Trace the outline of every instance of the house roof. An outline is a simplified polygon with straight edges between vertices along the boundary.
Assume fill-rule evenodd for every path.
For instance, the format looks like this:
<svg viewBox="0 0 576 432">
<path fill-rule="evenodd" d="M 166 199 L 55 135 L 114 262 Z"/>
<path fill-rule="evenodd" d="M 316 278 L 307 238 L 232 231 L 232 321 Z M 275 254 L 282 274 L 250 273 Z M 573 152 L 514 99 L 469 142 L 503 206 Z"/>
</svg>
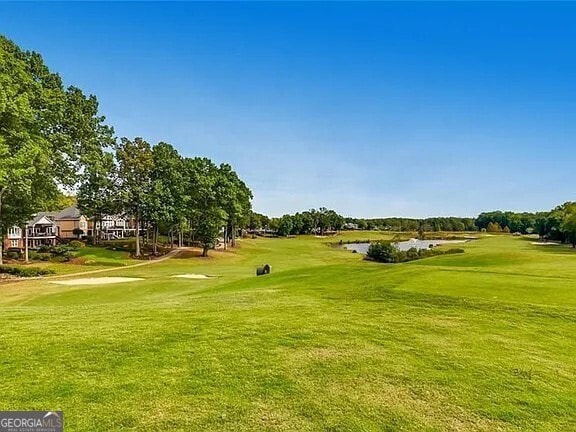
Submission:
<svg viewBox="0 0 576 432">
<path fill-rule="evenodd" d="M 79 209 L 75 206 L 71 206 L 56 213 L 54 220 L 76 220 L 80 218 L 81 217 L 81 213 Z"/>
<path fill-rule="evenodd" d="M 34 225 L 38 223 L 43 219 L 45 218 L 51 222 L 55 221 L 54 220 L 54 216 L 56 212 L 40 212 L 34 216 L 29 222 L 28 220 L 28 225 Z"/>
</svg>

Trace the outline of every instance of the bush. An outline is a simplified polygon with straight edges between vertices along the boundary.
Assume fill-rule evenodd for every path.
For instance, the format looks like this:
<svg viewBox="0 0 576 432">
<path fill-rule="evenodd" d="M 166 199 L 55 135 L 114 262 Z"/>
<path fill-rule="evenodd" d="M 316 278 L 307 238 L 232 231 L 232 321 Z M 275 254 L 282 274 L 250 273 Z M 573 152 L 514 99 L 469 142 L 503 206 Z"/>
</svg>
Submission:
<svg viewBox="0 0 576 432">
<path fill-rule="evenodd" d="M 78 240 L 73 240 L 68 243 L 69 247 L 74 250 L 78 250 L 85 246 L 86 245 L 82 242 Z"/>
<path fill-rule="evenodd" d="M 20 259 L 21 255 L 19 252 L 15 251 L 8 251 L 6 254 L 6 256 L 10 259 L 15 260 Z"/>
<path fill-rule="evenodd" d="M 391 243 L 386 241 L 376 241 L 378 242 L 371 243 L 368 249 L 367 254 L 368 258 L 378 262 L 387 263 L 392 263 L 397 262 L 398 249 Z"/>
<path fill-rule="evenodd" d="M 400 263 L 429 257 L 442 255 L 464 253 L 464 249 L 460 248 L 453 248 L 445 250 L 429 248 L 430 249 L 423 249 L 411 248 L 406 251 L 402 251 L 395 247 L 395 245 L 389 242 L 383 241 L 379 241 L 371 244 L 368 250 L 366 258 L 375 261 L 385 263 Z"/>
<path fill-rule="evenodd" d="M 54 274 L 54 270 L 35 267 L 18 267 L 14 266 L 0 265 L 0 273 L 10 274 L 21 277 L 33 277 L 50 274 Z"/>
</svg>

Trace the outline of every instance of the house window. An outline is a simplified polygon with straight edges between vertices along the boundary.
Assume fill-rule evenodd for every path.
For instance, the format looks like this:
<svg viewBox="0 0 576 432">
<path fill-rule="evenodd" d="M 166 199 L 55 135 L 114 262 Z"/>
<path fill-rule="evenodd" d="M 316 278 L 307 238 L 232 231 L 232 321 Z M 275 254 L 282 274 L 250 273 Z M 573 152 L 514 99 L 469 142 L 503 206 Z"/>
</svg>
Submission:
<svg viewBox="0 0 576 432">
<path fill-rule="evenodd" d="M 18 240 L 11 240 L 11 247 L 16 248 L 20 245 L 17 243 L 19 243 Z"/>
</svg>

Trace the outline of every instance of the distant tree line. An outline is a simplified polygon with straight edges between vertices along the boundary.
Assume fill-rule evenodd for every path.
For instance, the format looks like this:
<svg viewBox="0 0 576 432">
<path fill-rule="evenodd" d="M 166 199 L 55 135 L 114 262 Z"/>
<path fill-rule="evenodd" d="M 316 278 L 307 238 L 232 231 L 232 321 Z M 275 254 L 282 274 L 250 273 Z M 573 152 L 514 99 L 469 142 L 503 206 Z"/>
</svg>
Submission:
<svg viewBox="0 0 576 432">
<path fill-rule="evenodd" d="M 252 192 L 228 164 L 215 165 L 210 159 L 182 157 L 170 144 L 162 143 L 152 146 L 142 138 L 116 140 L 113 130 L 99 113 L 98 101 L 94 95 L 87 96 L 77 87 L 65 87 L 59 75 L 50 71 L 39 54 L 22 50 L 7 38 L 0 36 L 0 245 L 8 228 L 23 225 L 33 214 L 43 210 L 50 210 L 74 201 L 61 190 L 76 191 L 78 205 L 84 213 L 98 221 L 105 215 L 123 214 L 134 219 L 138 228 L 143 227 L 151 234 L 154 252 L 161 232 L 176 237 L 181 245 L 185 235 L 201 244 L 205 255 L 221 233 L 227 243 L 235 243 L 236 231 L 250 222 Z M 136 238 L 136 255 L 141 255 L 139 234 Z"/>
<path fill-rule="evenodd" d="M 389 218 L 374 218 L 370 219 L 356 218 L 345 218 L 345 223 L 357 226 L 357 229 L 364 230 L 374 230 L 372 229 L 395 231 L 424 231 L 428 232 L 433 231 L 473 231 L 477 230 L 474 218 L 449 217 L 436 217 L 420 219 L 410 218 L 391 217 Z"/>
<path fill-rule="evenodd" d="M 317 234 L 322 235 L 328 232 L 337 231 L 342 229 L 345 223 L 344 217 L 332 210 L 322 207 L 318 209 L 313 209 L 293 214 L 286 214 L 278 218 L 272 218 L 253 212 L 248 225 L 251 230 L 268 230 L 280 236 L 303 234 Z"/>
</svg>

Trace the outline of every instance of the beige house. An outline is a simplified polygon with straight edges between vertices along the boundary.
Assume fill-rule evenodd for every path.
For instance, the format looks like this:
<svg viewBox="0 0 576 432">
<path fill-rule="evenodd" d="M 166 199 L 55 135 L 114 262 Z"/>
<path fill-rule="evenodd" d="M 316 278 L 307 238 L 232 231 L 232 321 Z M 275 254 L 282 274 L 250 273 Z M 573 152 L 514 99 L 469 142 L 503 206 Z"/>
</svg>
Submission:
<svg viewBox="0 0 576 432">
<path fill-rule="evenodd" d="M 73 206 L 65 209 L 59 212 L 54 215 L 54 221 L 58 228 L 58 236 L 62 239 L 74 239 L 79 238 L 88 234 L 88 219 L 83 215 L 82 215 L 77 207 Z M 75 234 L 76 231 L 79 234 Z"/>
</svg>

